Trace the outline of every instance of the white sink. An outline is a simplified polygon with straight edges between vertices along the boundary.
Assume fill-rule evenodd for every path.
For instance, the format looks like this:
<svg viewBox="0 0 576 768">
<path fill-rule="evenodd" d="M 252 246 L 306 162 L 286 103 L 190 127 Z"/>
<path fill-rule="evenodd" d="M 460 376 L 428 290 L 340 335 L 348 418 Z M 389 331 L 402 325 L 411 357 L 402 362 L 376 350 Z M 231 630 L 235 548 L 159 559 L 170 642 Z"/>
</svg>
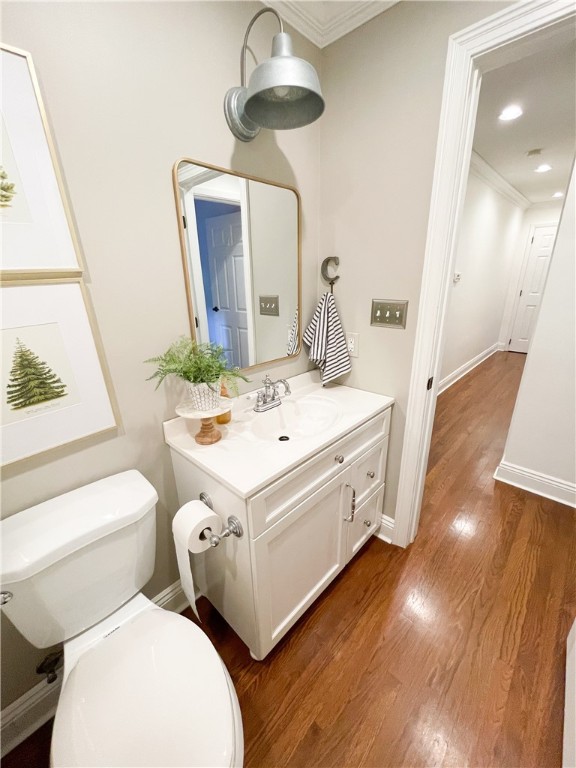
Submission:
<svg viewBox="0 0 576 768">
<path fill-rule="evenodd" d="M 256 398 L 254 392 L 232 399 L 232 419 L 227 425 L 217 425 L 222 434 L 222 440 L 207 446 L 196 443 L 195 436 L 200 427 L 199 421 L 181 417 L 165 422 L 164 427 L 166 441 L 174 452 L 209 474 L 242 498 L 247 498 L 292 469 L 300 465 L 359 425 L 390 407 L 394 401 L 389 397 L 330 383 L 326 388 L 321 385 L 318 371 L 311 371 L 289 379 L 292 395 L 282 397 L 281 405 L 261 413 L 254 412 Z"/>
<path fill-rule="evenodd" d="M 247 423 L 249 429 L 257 439 L 283 441 L 314 436 L 318 435 L 332 427 L 340 417 L 340 410 L 337 404 L 332 400 L 321 396 L 309 395 L 302 398 L 291 399 L 290 396 L 282 399 L 281 404 L 267 411 L 259 413 L 252 411 Z"/>
</svg>

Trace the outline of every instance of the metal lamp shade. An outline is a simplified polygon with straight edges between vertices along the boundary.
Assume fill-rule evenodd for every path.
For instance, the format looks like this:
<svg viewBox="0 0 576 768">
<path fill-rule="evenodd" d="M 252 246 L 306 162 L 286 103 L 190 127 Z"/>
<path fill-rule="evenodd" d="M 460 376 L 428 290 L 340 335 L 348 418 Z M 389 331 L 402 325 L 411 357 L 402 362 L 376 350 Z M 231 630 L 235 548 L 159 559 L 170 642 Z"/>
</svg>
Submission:
<svg viewBox="0 0 576 768">
<path fill-rule="evenodd" d="M 251 75 L 243 111 L 249 119 L 261 127 L 274 130 L 291 129 L 302 127 L 316 120 L 324 112 L 324 102 L 317 73 L 312 65 L 306 61 L 293 56 L 290 35 L 282 32 L 273 37 L 272 56 L 257 67 Z"/>
</svg>

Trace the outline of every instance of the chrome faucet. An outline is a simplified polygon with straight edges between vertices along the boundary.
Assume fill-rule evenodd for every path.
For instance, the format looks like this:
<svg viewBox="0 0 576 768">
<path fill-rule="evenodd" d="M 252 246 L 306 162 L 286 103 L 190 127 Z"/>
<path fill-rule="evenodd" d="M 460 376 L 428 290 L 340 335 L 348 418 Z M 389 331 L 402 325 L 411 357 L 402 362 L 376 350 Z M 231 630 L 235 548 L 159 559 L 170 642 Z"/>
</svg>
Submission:
<svg viewBox="0 0 576 768">
<path fill-rule="evenodd" d="M 254 409 L 255 412 L 262 412 L 268 410 L 281 404 L 281 398 L 277 387 L 282 384 L 284 388 L 284 396 L 291 395 L 291 389 L 286 379 L 280 379 L 273 383 L 268 374 L 263 381 L 264 389 L 257 391 L 257 400 Z"/>
</svg>

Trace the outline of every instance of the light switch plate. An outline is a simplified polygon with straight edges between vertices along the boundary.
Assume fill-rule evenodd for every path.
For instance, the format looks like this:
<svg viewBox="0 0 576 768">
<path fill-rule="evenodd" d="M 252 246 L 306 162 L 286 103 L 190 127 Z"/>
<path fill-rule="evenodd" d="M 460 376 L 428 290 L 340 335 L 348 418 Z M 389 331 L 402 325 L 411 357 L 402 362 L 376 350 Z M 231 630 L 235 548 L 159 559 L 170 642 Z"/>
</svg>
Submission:
<svg viewBox="0 0 576 768">
<path fill-rule="evenodd" d="M 261 315 L 275 316 L 279 316 L 279 295 L 268 295 L 266 296 L 259 296 L 259 306 Z"/>
<path fill-rule="evenodd" d="M 379 326 L 404 329 L 406 326 L 406 320 L 408 301 L 382 300 L 372 300 L 371 321 L 371 326 Z"/>
</svg>

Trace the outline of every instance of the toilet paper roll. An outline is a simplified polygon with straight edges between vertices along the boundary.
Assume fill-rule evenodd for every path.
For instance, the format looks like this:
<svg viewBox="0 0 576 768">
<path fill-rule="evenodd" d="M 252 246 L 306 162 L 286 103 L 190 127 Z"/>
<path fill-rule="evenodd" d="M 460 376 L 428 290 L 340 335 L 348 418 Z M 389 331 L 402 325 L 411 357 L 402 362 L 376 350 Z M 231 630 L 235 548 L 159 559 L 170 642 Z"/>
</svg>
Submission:
<svg viewBox="0 0 576 768">
<path fill-rule="evenodd" d="M 176 514 L 173 520 L 172 527 L 178 566 L 180 574 L 182 588 L 195 614 L 199 618 L 196 606 L 194 585 L 189 556 L 189 552 L 198 553 L 208 550 L 210 545 L 208 540 L 200 538 L 201 533 L 207 528 L 211 529 L 213 533 L 219 534 L 222 529 L 222 522 L 220 517 L 201 501 L 195 500 L 183 505 Z"/>
</svg>

